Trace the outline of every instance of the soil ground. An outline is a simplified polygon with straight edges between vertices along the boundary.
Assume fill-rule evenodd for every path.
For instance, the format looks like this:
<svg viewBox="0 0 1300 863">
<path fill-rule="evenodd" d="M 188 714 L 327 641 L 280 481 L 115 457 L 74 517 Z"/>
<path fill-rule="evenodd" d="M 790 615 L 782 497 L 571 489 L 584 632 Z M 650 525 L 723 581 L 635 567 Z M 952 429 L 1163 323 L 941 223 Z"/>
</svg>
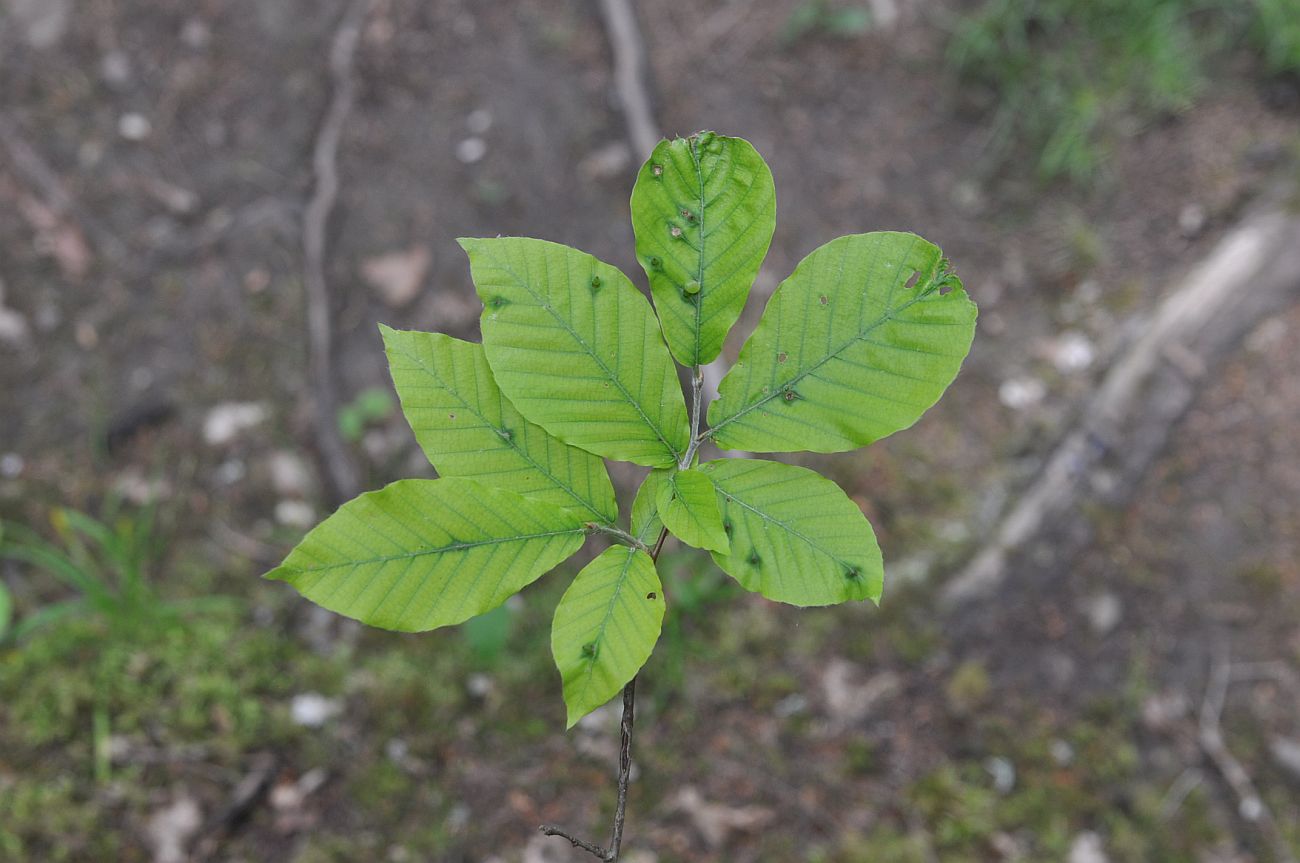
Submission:
<svg viewBox="0 0 1300 863">
<path fill-rule="evenodd" d="M 666 556 L 674 607 L 663 642 L 642 676 L 627 859 L 641 861 L 1272 860 L 1273 846 L 1195 744 L 1196 720 L 1214 656 L 1300 667 L 1300 382 L 1294 358 L 1300 311 L 1266 322 L 1209 382 L 1167 451 L 1126 508 L 1086 512 L 1097 538 L 1081 556 L 1020 563 L 997 599 L 943 615 L 932 592 L 1035 470 L 1098 377 L 1159 298 L 1258 194 L 1296 180 L 1300 115 L 1244 62 L 1225 67 L 1192 110 L 1127 133 L 1095 186 L 1047 187 L 986 159 L 987 119 L 945 69 L 944 29 L 960 8 L 904 2 L 899 20 L 852 38 L 781 38 L 796 0 L 757 5 L 640 3 L 659 121 L 667 135 L 709 128 L 750 139 L 773 167 L 779 203 L 776 239 L 730 351 L 752 327 L 765 296 L 811 248 L 845 232 L 911 229 L 942 245 L 982 309 L 977 345 L 956 385 L 916 427 L 857 455 L 806 459 L 838 479 L 874 521 L 891 577 L 883 607 L 794 610 L 751 597 L 686 552 Z M 0 302 L 23 322 L 0 343 L 0 517 L 48 532 L 51 506 L 99 512 L 107 496 L 160 497 L 165 542 L 150 570 L 163 598 L 230 597 L 179 626 L 123 635 L 88 617 L 0 654 L 0 860 L 167 860 L 165 838 L 180 835 L 195 860 L 581 860 L 534 830 L 545 819 L 596 835 L 609 822 L 616 716 L 607 708 L 569 735 L 547 646 L 549 613 L 565 584 L 560 573 L 529 589 L 499 631 L 405 636 L 340 628 L 323 641 L 301 599 L 256 578 L 302 534 L 302 507 L 328 508 L 315 468 L 305 353 L 300 221 L 311 183 L 310 149 L 329 96 L 326 53 L 341 6 L 337 2 L 99 2 L 79 4 L 53 44 L 37 48 L 14 14 L 0 18 L 0 114 L 52 170 L 51 185 L 0 153 Z M 455 236 L 525 234 L 575 245 L 622 267 L 639 283 L 626 204 L 635 165 L 611 91 L 611 56 L 593 4 L 377 0 L 358 51 L 359 96 L 340 143 L 340 201 L 330 228 L 327 275 L 336 297 L 339 385 L 345 402 L 388 382 L 375 322 L 476 337 L 478 308 Z M 1300 853 L 1300 777 L 1278 752 L 1300 740 L 1295 690 L 1274 674 L 1231 687 L 1222 725 L 1294 853 Z M 369 486 L 429 472 L 398 414 L 382 410 L 354 444 Z M 397 304 L 367 283 L 367 261 L 415 248 L 431 256 L 415 296 Z M 23 614 L 67 595 L 53 580 L 18 564 L 0 565 Z M 261 420 L 215 443 L 204 426 L 233 402 L 267 408 Z M 1055 362 L 1067 343 L 1093 352 L 1081 368 Z M 269 792 L 238 806 L 249 779 Z"/>
</svg>

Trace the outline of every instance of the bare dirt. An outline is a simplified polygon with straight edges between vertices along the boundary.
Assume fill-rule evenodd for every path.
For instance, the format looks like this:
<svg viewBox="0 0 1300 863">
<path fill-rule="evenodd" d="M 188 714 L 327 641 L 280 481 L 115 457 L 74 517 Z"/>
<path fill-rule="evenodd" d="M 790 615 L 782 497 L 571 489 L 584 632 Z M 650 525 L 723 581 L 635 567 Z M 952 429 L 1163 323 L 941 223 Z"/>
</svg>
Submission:
<svg viewBox="0 0 1300 863">
<path fill-rule="evenodd" d="M 708 128 L 749 138 L 772 166 L 778 193 L 778 231 L 732 352 L 776 283 L 815 246 L 845 232 L 912 229 L 943 246 L 981 308 L 980 338 L 956 386 L 917 427 L 859 456 L 809 459 L 838 478 L 874 519 L 894 577 L 884 610 L 794 611 L 731 592 L 684 615 L 679 639 L 647 668 L 629 838 L 630 860 L 1060 860 L 1085 831 L 1098 831 L 1114 860 L 1271 860 L 1269 846 L 1194 742 L 1194 719 L 1216 648 L 1238 660 L 1300 663 L 1300 382 L 1295 373 L 1296 313 L 1267 322 L 1212 380 L 1134 501 L 1121 511 L 1089 512 L 1096 544 L 1079 558 L 1021 562 L 998 600 L 938 618 L 928 590 L 990 525 L 1071 420 L 1074 406 L 1161 294 L 1259 192 L 1294 180 L 1300 115 L 1247 74 L 1224 74 L 1193 111 L 1129 134 L 1094 189 L 1045 188 L 986 161 L 987 118 L 971 110 L 942 63 L 944 5 L 902 2 L 899 21 L 850 40 L 780 38 L 796 0 L 766 4 L 640 3 L 659 123 L 668 135 Z M 37 525 L 51 504 L 93 509 L 109 491 L 141 496 L 157 480 L 184 544 L 206 563 L 205 588 L 255 597 L 296 641 L 301 608 L 254 579 L 302 530 L 276 506 L 288 497 L 322 508 L 319 480 L 277 489 L 275 453 L 313 453 L 306 374 L 300 224 L 311 181 L 309 151 L 329 95 L 325 55 L 341 6 L 332 2 L 101 2 L 80 4 L 52 45 L 36 48 L 17 19 L 0 17 L 0 125 L 0 299 L 22 322 L 0 345 L 0 516 Z M 526 234 L 575 245 L 622 267 L 639 283 L 626 204 L 635 165 L 613 97 L 607 38 L 592 4 L 376 0 L 358 51 L 359 98 L 340 143 L 340 200 L 330 228 L 328 260 L 342 400 L 388 383 L 375 322 L 476 337 L 478 307 L 456 236 Z M 438 730 L 413 722 L 392 736 L 432 741 L 383 806 L 357 803 L 378 762 L 401 762 L 375 724 L 386 708 L 349 696 L 350 719 L 333 738 L 287 752 L 279 775 L 295 778 L 322 766 L 332 779 L 302 804 L 312 817 L 288 824 L 261 804 L 227 832 L 217 859 L 580 860 L 533 836 L 541 819 L 603 831 L 613 790 L 610 724 L 563 735 L 560 698 L 541 658 L 536 680 L 496 669 L 492 696 L 453 698 Z M 1271 677 L 1233 687 L 1224 727 L 1282 823 L 1300 822 L 1294 778 L 1270 754 L 1270 740 L 1297 738 L 1293 694 Z M 255 748 L 223 754 L 224 774 L 176 766 L 141 780 L 152 806 L 124 813 L 122 860 L 148 859 L 147 816 L 184 785 L 213 813 L 255 761 Z M 396 415 L 353 447 L 371 485 L 428 470 Z M 414 249 L 429 256 L 414 298 L 396 305 L 366 280 L 367 260 Z M 212 408 L 232 402 L 265 404 L 268 417 L 223 444 L 204 440 Z M 1081 369 L 1054 364 L 1065 332 L 1082 337 L 1094 355 Z M 355 649 L 372 655 L 416 649 L 410 639 L 366 635 Z M 58 592 L 7 569 L 21 603 L 50 600 Z M 1196 770 L 1195 808 L 1160 800 L 1188 769 Z M 1006 381 L 1038 381 L 1042 399 L 1008 407 Z M 14 140 L 30 145 L 49 175 L 16 158 Z M 0 767 L 36 763 L 35 752 L 0 756 Z M 1127 851 L 1142 830 L 1168 837 Z M 1003 761 L 1019 772 L 1000 786 Z"/>
</svg>

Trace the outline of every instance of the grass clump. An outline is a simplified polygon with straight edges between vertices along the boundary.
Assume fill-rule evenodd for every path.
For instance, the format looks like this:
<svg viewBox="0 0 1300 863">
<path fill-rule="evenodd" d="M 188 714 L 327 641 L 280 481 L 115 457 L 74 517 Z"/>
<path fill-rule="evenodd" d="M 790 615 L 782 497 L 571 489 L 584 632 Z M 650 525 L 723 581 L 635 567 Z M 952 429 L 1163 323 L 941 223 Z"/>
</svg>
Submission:
<svg viewBox="0 0 1300 863">
<path fill-rule="evenodd" d="M 1300 19 L 1293 0 L 1260 0 L 1251 4 L 1226 0 L 988 0 L 957 24 L 949 41 L 948 62 L 963 81 L 982 87 L 992 107 L 993 128 L 990 150 L 995 160 L 1003 160 L 1023 150 L 1035 153 L 1036 172 L 1044 180 L 1064 179 L 1081 183 L 1094 179 L 1103 168 L 1110 142 L 1120 133 L 1190 109 L 1205 89 L 1215 65 L 1234 49 L 1243 48 L 1261 57 L 1266 75 L 1300 74 Z"/>
</svg>

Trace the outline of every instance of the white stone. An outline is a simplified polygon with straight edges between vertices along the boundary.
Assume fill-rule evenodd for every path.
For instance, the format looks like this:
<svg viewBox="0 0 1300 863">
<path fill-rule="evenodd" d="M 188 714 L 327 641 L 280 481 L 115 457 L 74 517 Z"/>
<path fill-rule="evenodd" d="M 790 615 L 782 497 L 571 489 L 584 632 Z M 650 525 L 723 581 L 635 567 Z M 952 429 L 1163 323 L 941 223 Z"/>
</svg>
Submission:
<svg viewBox="0 0 1300 863">
<path fill-rule="evenodd" d="M 287 497 L 306 497 L 313 484 L 313 475 L 304 460 L 294 452 L 286 450 L 280 450 L 271 454 L 267 462 L 273 487 L 277 494 Z"/>
<path fill-rule="evenodd" d="M 199 18 L 190 18 L 183 25 L 180 36 L 182 43 L 191 49 L 199 50 L 206 47 L 211 39 L 211 32 L 206 22 Z"/>
<path fill-rule="evenodd" d="M 0 456 L 0 477 L 8 479 L 13 479 L 19 477 L 22 473 L 25 467 L 24 459 L 17 453 L 11 451 Z"/>
<path fill-rule="evenodd" d="M 242 433 L 263 423 L 269 417 L 269 410 L 264 404 L 249 402 L 229 402 L 219 404 L 210 409 L 203 423 L 203 436 L 206 443 L 212 446 L 222 446 L 231 442 Z"/>
<path fill-rule="evenodd" d="M 1084 831 L 1076 836 L 1072 843 L 1068 857 L 1068 863 L 1109 863 L 1109 859 L 1105 853 L 1101 837 L 1093 831 Z"/>
<path fill-rule="evenodd" d="M 294 722 L 300 726 L 310 728 L 318 728 L 339 714 L 342 709 L 341 703 L 336 699 L 330 699 L 316 692 L 300 693 L 294 696 L 291 703 L 291 715 Z"/>
<path fill-rule="evenodd" d="M 1064 374 L 1070 374 L 1085 370 L 1092 365 L 1095 359 L 1095 349 L 1090 339 L 1085 335 L 1076 331 L 1069 331 L 1062 334 L 1055 340 L 1050 349 L 1050 358 L 1057 370 Z"/>
<path fill-rule="evenodd" d="M 1045 397 L 1047 392 L 1045 384 L 1039 379 L 1031 377 L 1018 377 L 1003 381 L 998 390 L 999 400 L 1006 406 L 1014 410 L 1025 410 L 1035 407 L 1041 403 Z"/>
<path fill-rule="evenodd" d="M 137 142 L 145 140 L 152 132 L 152 124 L 146 117 L 138 113 L 132 112 L 120 116 L 118 123 L 118 132 L 121 137 L 127 140 Z"/>
<path fill-rule="evenodd" d="M 203 824 L 202 813 L 197 803 L 189 797 L 182 797 L 166 807 L 155 812 L 150 818 L 146 827 L 147 841 L 152 850 L 154 863 L 184 863 L 188 858 L 185 848 Z"/>
<path fill-rule="evenodd" d="M 286 526 L 301 528 L 308 528 L 314 525 L 317 519 L 315 509 L 308 503 L 302 500 L 291 499 L 278 501 L 273 512 L 277 522 Z"/>
<path fill-rule="evenodd" d="M 486 142 L 481 138 L 473 135 L 461 141 L 456 148 L 456 157 L 465 164 L 473 164 L 478 162 L 486 155 L 487 147 Z"/>
<path fill-rule="evenodd" d="M 1085 604 L 1085 611 L 1091 628 L 1096 635 L 1103 636 L 1108 634 L 1119 624 L 1123 612 L 1121 600 L 1114 593 L 1103 593 L 1089 599 Z"/>
<path fill-rule="evenodd" d="M 132 72 L 129 58 L 126 53 L 119 50 L 114 50 L 105 54 L 101 60 L 101 75 L 105 82 L 115 87 L 121 87 L 129 82 Z"/>
<path fill-rule="evenodd" d="M 2 307 L 0 307 L 0 343 L 16 347 L 22 347 L 27 343 L 30 333 L 30 328 L 25 317 L 16 311 Z"/>
</svg>

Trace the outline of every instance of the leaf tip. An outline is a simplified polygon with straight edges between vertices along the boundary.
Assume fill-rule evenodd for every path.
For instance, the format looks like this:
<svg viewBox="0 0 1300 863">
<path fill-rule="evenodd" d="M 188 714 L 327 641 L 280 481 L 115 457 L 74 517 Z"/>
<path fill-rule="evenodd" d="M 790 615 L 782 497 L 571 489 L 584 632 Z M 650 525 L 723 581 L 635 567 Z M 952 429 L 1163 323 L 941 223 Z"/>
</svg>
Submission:
<svg viewBox="0 0 1300 863">
<path fill-rule="evenodd" d="M 264 573 L 261 577 L 265 580 L 291 582 L 292 576 L 296 571 L 282 564 Z"/>
<path fill-rule="evenodd" d="M 591 711 L 585 711 L 576 705 L 566 704 L 566 732 L 571 730 Z"/>
</svg>

